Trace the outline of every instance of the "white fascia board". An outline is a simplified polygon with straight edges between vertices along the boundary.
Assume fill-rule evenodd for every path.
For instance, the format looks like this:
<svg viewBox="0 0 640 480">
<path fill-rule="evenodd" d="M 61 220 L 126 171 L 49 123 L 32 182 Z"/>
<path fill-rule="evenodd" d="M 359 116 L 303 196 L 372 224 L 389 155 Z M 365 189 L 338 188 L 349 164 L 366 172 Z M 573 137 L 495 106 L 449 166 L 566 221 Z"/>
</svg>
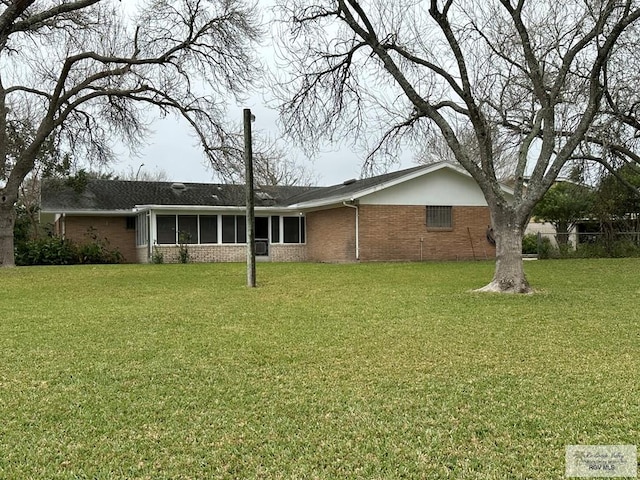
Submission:
<svg viewBox="0 0 640 480">
<path fill-rule="evenodd" d="M 137 213 L 135 209 L 119 210 L 65 210 L 59 209 L 53 210 L 49 210 L 43 209 L 40 213 L 49 214 L 63 215 L 86 216 L 129 216 L 134 215 Z"/>
<path fill-rule="evenodd" d="M 246 206 L 200 206 L 178 205 L 137 205 L 134 209 L 135 213 L 140 213 L 149 211 L 176 212 L 218 212 L 241 213 L 246 211 Z M 255 207 L 254 212 L 275 214 L 286 213 L 298 213 L 299 209 L 292 207 Z"/>
<path fill-rule="evenodd" d="M 151 211 L 182 212 L 232 212 L 234 213 L 247 211 L 245 206 L 188 206 L 182 205 L 178 206 L 172 205 L 136 205 L 133 209 L 121 210 L 63 210 L 59 209 L 53 210 L 41 210 L 42 214 L 85 216 L 130 216 Z M 273 214 L 300 213 L 300 209 L 286 206 L 284 207 L 281 206 L 277 207 L 255 207 L 256 212 Z"/>
<path fill-rule="evenodd" d="M 337 196 L 325 198 L 313 201 L 304 202 L 291 205 L 289 207 L 293 209 L 301 210 L 316 209 L 320 209 L 323 207 L 328 207 L 341 204 L 345 201 L 354 201 L 357 197 L 353 195 L 349 195 L 345 196 Z"/>
</svg>

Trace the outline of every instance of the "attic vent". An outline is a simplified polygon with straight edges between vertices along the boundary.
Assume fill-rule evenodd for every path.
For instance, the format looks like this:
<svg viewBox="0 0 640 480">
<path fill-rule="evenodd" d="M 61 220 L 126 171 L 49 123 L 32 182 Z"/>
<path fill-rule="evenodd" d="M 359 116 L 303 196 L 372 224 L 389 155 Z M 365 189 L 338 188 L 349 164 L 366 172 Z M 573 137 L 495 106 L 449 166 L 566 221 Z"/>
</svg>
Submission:
<svg viewBox="0 0 640 480">
<path fill-rule="evenodd" d="M 270 194 L 264 191 L 256 191 L 256 193 L 255 194 L 258 199 L 263 200 L 272 200 L 273 198 Z"/>
<path fill-rule="evenodd" d="M 350 185 L 356 182 L 356 179 L 354 178 L 346 180 L 343 183 L 343 185 Z"/>
<path fill-rule="evenodd" d="M 184 191 L 186 188 L 187 187 L 183 184 L 185 183 L 174 182 L 176 183 L 172 183 L 171 187 L 173 190 L 180 191 Z"/>
</svg>

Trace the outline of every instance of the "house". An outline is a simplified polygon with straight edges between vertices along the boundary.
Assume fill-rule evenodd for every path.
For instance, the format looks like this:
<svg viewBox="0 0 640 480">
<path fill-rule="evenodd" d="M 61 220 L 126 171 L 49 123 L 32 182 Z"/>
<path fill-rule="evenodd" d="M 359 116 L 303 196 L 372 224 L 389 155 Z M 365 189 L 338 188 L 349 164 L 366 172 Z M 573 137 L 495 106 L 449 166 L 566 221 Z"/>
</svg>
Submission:
<svg viewBox="0 0 640 480">
<path fill-rule="evenodd" d="M 269 261 L 302 261 L 329 262 L 482 259 L 494 257 L 496 248 L 487 240 L 487 229 L 491 222 L 487 204 L 479 187 L 466 171 L 453 164 L 442 162 L 325 187 L 264 186 L 255 190 L 255 222 L 256 252 L 258 259 Z M 103 180 L 89 180 L 82 189 L 73 189 L 62 180 L 51 179 L 43 183 L 41 213 L 51 217 L 55 233 L 81 243 L 89 231 L 120 251 L 127 262 L 150 262 L 155 254 L 162 254 L 165 263 L 178 261 L 180 244 L 187 244 L 190 260 L 196 262 L 230 262 L 246 260 L 246 237 L 244 185 Z"/>
</svg>

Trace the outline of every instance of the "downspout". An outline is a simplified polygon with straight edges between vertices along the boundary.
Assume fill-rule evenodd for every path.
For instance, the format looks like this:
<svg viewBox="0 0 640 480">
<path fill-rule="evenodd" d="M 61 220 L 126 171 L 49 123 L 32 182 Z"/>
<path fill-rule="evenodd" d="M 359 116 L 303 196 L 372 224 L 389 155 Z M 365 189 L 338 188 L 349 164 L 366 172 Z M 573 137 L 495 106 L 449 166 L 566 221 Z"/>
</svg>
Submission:
<svg viewBox="0 0 640 480">
<path fill-rule="evenodd" d="M 345 201 L 342 202 L 345 207 L 354 208 L 355 210 L 355 257 L 358 262 L 359 260 L 359 208 L 357 204 L 349 203 Z"/>
<path fill-rule="evenodd" d="M 147 233 L 147 262 L 151 262 L 153 254 L 152 249 L 152 244 L 151 221 L 151 212 L 150 210 L 146 213 L 145 218 Z"/>
<path fill-rule="evenodd" d="M 61 220 L 61 235 L 62 239 L 65 239 L 66 231 L 66 213 L 62 213 Z"/>
</svg>

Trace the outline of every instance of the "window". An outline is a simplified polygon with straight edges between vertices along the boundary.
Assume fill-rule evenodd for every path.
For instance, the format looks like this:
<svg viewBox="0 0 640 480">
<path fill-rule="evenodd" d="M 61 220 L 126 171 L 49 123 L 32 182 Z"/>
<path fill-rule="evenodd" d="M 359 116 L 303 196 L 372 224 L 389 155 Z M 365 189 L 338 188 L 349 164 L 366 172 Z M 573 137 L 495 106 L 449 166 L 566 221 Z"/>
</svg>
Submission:
<svg viewBox="0 0 640 480">
<path fill-rule="evenodd" d="M 176 233 L 176 215 L 159 215 L 156 217 L 157 231 L 157 244 L 177 244 Z"/>
<path fill-rule="evenodd" d="M 217 223 L 218 219 L 217 215 L 203 215 L 199 217 L 200 223 L 200 239 L 199 243 L 203 244 L 212 243 L 217 243 Z"/>
<path fill-rule="evenodd" d="M 138 246 L 147 245 L 148 239 L 148 219 L 146 214 L 142 213 L 135 217 L 136 223 L 136 245 Z"/>
<path fill-rule="evenodd" d="M 134 230 L 136 227 L 136 217 L 134 216 L 129 216 L 127 217 L 126 218 L 126 224 L 125 226 L 126 230 Z"/>
<path fill-rule="evenodd" d="M 246 216 L 236 216 L 236 243 L 247 243 L 246 228 Z"/>
<path fill-rule="evenodd" d="M 271 219 L 271 243 L 280 243 L 280 217 L 278 216 L 272 216 Z"/>
<path fill-rule="evenodd" d="M 453 228 L 452 213 L 452 206 L 426 206 L 426 214 L 427 218 L 426 220 L 427 228 L 442 229 L 449 229 Z"/>
<path fill-rule="evenodd" d="M 222 243 L 246 243 L 246 217 L 244 216 L 222 215 Z"/>
<path fill-rule="evenodd" d="M 282 217 L 283 223 L 283 243 L 305 243 L 306 237 L 304 217 L 299 216 L 295 217 Z"/>
<path fill-rule="evenodd" d="M 219 242 L 226 244 L 246 244 L 247 239 L 246 222 L 246 215 L 156 215 L 156 240 L 158 244 L 177 244 L 181 242 L 192 244 L 215 244 Z M 269 217 L 256 217 L 256 238 L 265 241 L 269 238 L 270 243 L 283 243 L 302 244 L 306 243 L 306 228 L 304 216 L 281 216 L 276 215 Z M 145 244 L 148 233 L 148 220 L 145 214 L 137 216 L 137 233 L 139 245 Z"/>
<path fill-rule="evenodd" d="M 183 243 L 192 244 L 198 242 L 198 219 L 197 215 L 178 215 L 178 243 Z"/>
<path fill-rule="evenodd" d="M 235 243 L 235 216 L 224 215 L 222 218 L 222 243 Z"/>
</svg>

